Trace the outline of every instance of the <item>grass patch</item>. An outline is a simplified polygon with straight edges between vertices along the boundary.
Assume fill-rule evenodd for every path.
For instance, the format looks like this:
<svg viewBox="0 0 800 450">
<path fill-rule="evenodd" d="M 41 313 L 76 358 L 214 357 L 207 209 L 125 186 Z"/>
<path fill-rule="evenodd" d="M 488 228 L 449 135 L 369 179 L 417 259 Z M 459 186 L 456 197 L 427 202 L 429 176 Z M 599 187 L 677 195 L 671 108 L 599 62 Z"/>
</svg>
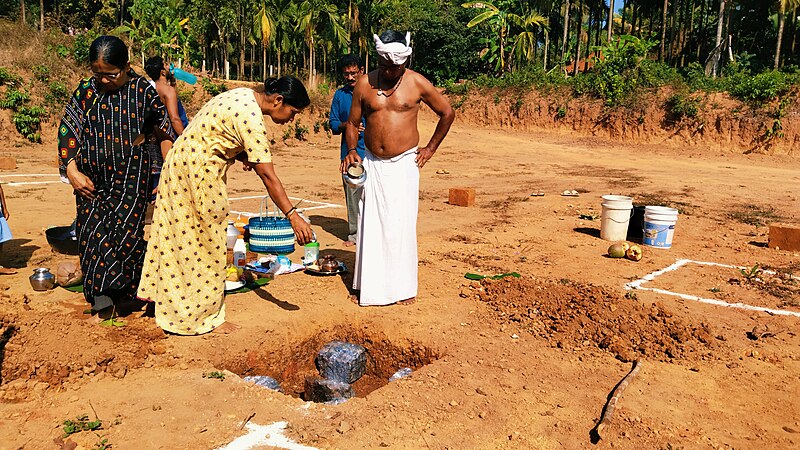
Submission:
<svg viewBox="0 0 800 450">
<path fill-rule="evenodd" d="M 656 193 L 639 193 L 633 195 L 634 203 L 637 205 L 664 206 L 678 210 L 679 214 L 692 215 L 693 213 L 693 205 L 683 201 L 673 200 L 669 197 L 671 194 L 663 192 Z"/>
<path fill-rule="evenodd" d="M 62 426 L 63 424 L 63 439 L 73 434 L 85 431 L 94 431 L 102 428 L 102 421 L 98 419 L 93 421 L 89 421 L 88 415 L 82 415 L 73 420 L 64 420 Z"/>
<path fill-rule="evenodd" d="M 749 225 L 758 226 L 765 226 L 771 222 L 782 220 L 784 218 L 778 214 L 775 209 L 771 207 L 763 208 L 756 205 L 740 205 L 740 206 L 727 214 L 726 217 L 737 222 Z"/>
</svg>

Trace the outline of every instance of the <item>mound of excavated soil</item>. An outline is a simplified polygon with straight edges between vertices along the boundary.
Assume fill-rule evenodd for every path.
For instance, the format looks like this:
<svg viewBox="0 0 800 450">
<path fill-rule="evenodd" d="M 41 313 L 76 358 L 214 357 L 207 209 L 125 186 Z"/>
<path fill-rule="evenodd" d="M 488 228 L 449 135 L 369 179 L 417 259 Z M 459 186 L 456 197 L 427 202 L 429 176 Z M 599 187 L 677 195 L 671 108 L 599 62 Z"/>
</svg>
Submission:
<svg viewBox="0 0 800 450">
<path fill-rule="evenodd" d="M 483 280 L 477 290 L 479 299 L 487 303 L 496 313 L 495 318 L 501 323 L 518 328 L 545 339 L 553 346 L 571 348 L 593 345 L 610 352 L 623 361 L 632 361 L 641 357 L 665 361 L 706 359 L 711 357 L 715 334 L 709 325 L 704 323 L 691 323 L 675 316 L 660 303 L 645 305 L 634 299 L 625 298 L 598 286 L 581 284 L 566 280 L 560 282 L 530 278 L 516 279 L 506 278 L 501 280 Z"/>
<path fill-rule="evenodd" d="M 52 313 L 36 317 L 11 315 L 0 317 L 0 329 L 8 342 L 3 342 L 2 380 L 30 380 L 56 386 L 65 381 L 102 373 L 120 378 L 125 376 L 129 369 L 140 367 L 149 355 L 159 355 L 165 353 L 166 347 L 163 340 L 167 335 L 150 320 L 131 317 L 124 319 L 125 327 L 105 327 L 79 317 L 85 316 L 76 310 L 76 314 Z M 7 389 L 0 401 L 16 401 L 15 394 Z"/>
</svg>

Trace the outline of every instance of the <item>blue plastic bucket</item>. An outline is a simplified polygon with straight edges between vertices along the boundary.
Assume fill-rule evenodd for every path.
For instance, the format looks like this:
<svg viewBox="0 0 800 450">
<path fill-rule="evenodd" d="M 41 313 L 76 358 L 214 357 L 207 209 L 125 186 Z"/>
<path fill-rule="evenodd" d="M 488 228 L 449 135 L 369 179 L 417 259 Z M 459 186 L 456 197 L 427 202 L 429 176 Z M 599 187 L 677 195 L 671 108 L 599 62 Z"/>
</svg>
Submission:
<svg viewBox="0 0 800 450">
<path fill-rule="evenodd" d="M 674 236 L 675 226 L 677 221 L 678 213 L 677 209 L 657 206 L 646 206 L 644 214 L 642 243 L 647 246 L 666 249 L 671 248 Z"/>
</svg>

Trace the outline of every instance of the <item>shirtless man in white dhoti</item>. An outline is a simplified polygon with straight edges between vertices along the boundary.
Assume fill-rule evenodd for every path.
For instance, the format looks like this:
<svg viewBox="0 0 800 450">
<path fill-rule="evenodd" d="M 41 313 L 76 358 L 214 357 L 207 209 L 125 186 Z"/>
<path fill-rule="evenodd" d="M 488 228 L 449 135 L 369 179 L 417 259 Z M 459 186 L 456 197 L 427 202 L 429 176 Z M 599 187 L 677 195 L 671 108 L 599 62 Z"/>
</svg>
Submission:
<svg viewBox="0 0 800 450">
<path fill-rule="evenodd" d="M 342 174 L 352 162 L 361 160 L 357 153 L 358 132 L 362 115 L 366 118 L 367 124 L 364 137 L 366 153 L 363 163 L 367 176 L 362 197 L 359 203 L 359 214 L 353 289 L 361 292 L 356 296 L 360 306 L 376 306 L 413 303 L 417 296 L 418 280 L 418 265 L 416 227 L 418 209 L 419 171 L 434 154 L 448 132 L 455 117 L 454 111 L 445 97 L 422 75 L 405 67 L 412 52 L 409 32 L 405 35 L 389 30 L 374 38 L 379 59 L 378 68 L 359 80 L 354 88 L 352 105 L 346 131 L 346 139 L 349 151 L 341 164 Z M 418 147 L 420 137 L 417 125 L 418 114 L 422 101 L 440 117 L 437 126 L 426 147 Z"/>
</svg>

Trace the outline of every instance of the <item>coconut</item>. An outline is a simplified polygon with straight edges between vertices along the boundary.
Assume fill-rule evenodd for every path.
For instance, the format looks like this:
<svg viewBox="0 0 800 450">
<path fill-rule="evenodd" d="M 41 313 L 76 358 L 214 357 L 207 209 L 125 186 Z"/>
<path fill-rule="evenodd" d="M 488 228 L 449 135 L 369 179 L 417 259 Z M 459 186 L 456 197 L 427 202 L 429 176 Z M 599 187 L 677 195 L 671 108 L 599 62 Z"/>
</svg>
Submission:
<svg viewBox="0 0 800 450">
<path fill-rule="evenodd" d="M 607 251 L 608 255 L 613 258 L 621 258 L 625 257 L 626 253 L 626 249 L 624 245 L 620 243 L 617 243 L 610 246 Z"/>
<path fill-rule="evenodd" d="M 634 244 L 629 247 L 625 253 L 625 256 L 629 259 L 635 261 L 640 261 L 643 257 L 643 251 L 639 245 Z"/>
</svg>

